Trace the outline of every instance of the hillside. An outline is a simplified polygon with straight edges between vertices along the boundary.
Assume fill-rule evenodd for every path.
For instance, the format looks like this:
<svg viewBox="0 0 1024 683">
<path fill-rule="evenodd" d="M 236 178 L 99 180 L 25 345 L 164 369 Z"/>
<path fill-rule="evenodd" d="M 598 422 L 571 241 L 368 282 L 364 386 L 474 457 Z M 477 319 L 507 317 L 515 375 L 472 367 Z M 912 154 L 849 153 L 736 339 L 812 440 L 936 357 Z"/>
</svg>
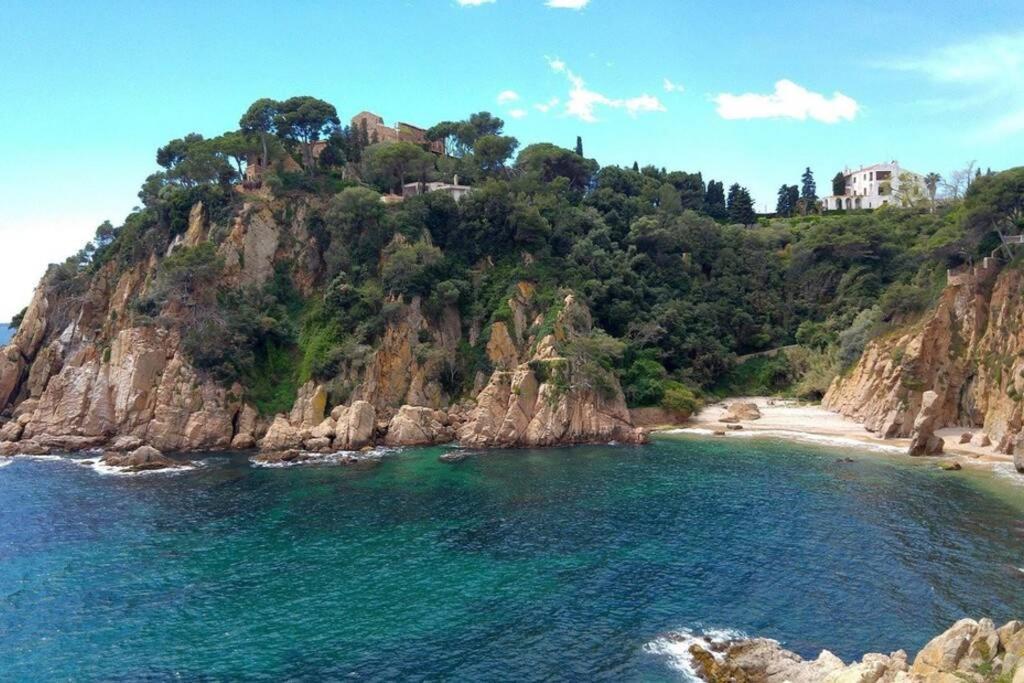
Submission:
<svg viewBox="0 0 1024 683">
<path fill-rule="evenodd" d="M 193 135 L 171 142 L 156 155 L 164 170 L 148 177 L 139 195 L 144 204 L 117 227 L 105 223 L 85 250 L 45 274 L 0 361 L 1 440 L 40 450 L 92 446 L 126 435 L 171 451 L 260 445 L 270 450 L 356 448 L 369 443 L 431 443 L 452 440 L 482 447 L 644 439 L 629 408 L 657 407 L 663 419 L 678 419 L 694 409 L 702 394 L 729 380 L 737 356 L 799 343 L 778 380 L 818 397 L 842 368 L 856 361 L 869 338 L 921 315 L 940 297 L 948 269 L 988 248 L 988 232 L 975 229 L 980 212 L 1003 210 L 983 189 L 1018 181 L 1020 170 L 981 179 L 965 204 L 732 222 L 719 183 L 705 183 L 700 173 L 609 167 L 550 144 L 530 145 L 510 161 L 519 142 L 502 135 L 502 122 L 486 113 L 433 127 L 427 134 L 452 152 L 439 157 L 408 141 L 374 143 L 326 118 L 327 144 L 311 145 L 322 134 L 316 123 L 260 126 L 249 109 L 238 132 L 209 141 Z M 392 193 L 407 181 L 440 181 L 456 174 L 473 189 L 457 202 L 449 192 L 429 192 L 400 199 Z"/>
</svg>

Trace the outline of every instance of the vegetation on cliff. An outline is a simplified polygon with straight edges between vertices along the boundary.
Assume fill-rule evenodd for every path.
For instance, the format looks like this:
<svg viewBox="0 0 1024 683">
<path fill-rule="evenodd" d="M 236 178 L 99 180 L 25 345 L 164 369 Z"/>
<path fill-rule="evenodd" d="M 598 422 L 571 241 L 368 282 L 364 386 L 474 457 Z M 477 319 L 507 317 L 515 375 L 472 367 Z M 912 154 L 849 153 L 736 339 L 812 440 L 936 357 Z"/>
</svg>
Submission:
<svg viewBox="0 0 1024 683">
<path fill-rule="evenodd" d="M 139 194 L 142 204 L 118 228 L 105 223 L 87 247 L 49 274 L 46 285 L 69 310 L 81 306 L 90 282 L 142 268 L 147 282 L 130 293 L 130 324 L 175 328 L 194 367 L 228 388 L 238 382 L 249 401 L 267 414 L 289 409 L 298 387 L 311 378 L 330 386 L 332 405 L 346 401 L 355 376 L 407 303 L 418 300 L 423 314 L 435 327 L 449 309 L 457 311 L 460 330 L 454 358 L 443 354 L 430 334 L 423 333 L 411 352 L 451 400 L 469 394 L 494 363 L 484 351 L 495 323 L 512 320 L 509 298 L 518 282 L 532 283 L 535 301 L 551 309 L 570 290 L 588 307 L 602 336 L 575 343 L 580 364 L 616 375 L 630 405 L 692 409 L 702 391 L 793 388 L 805 395 L 821 395 L 830 377 L 857 358 L 869 337 L 928 308 L 945 283 L 946 270 L 991 251 L 993 226 L 1001 219 L 1020 220 L 1022 169 L 978 179 L 963 201 L 935 209 L 892 209 L 823 215 L 813 212 L 814 180 L 806 171 L 801 194 L 787 187 L 784 216 L 755 218 L 745 189 L 703 179 L 701 173 L 598 165 L 569 149 L 543 143 L 519 149 L 500 119 L 484 112 L 433 127 L 427 137 L 443 143 L 448 155 L 439 157 L 410 142 L 373 142 L 356 129 L 340 127 L 334 106 L 302 96 L 279 102 L 260 99 L 242 116 L 239 129 L 210 140 L 194 133 L 172 141 L 156 154 L 162 170 L 148 177 Z M 246 250 L 230 265 L 223 249 L 240 219 L 265 210 L 298 246 L 270 254 L 272 276 L 257 281 L 225 274 L 255 256 Z M 450 180 L 456 174 L 474 189 L 458 203 L 445 193 L 426 193 L 393 203 L 380 200 L 409 181 Z M 739 356 L 792 345 L 797 351 L 736 367 Z M 260 189 L 244 181 L 246 159 L 260 166 Z M 552 317 L 533 326 L 539 340 Z"/>
</svg>

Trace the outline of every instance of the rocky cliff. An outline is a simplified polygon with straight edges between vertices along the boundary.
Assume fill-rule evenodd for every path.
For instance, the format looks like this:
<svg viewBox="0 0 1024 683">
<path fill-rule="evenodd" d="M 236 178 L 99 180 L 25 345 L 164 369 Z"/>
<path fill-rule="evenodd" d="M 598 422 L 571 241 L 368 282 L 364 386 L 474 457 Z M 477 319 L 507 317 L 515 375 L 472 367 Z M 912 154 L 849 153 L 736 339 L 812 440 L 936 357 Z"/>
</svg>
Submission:
<svg viewBox="0 0 1024 683">
<path fill-rule="evenodd" d="M 560 366 L 557 345 L 591 332 L 588 311 L 570 295 L 558 304 L 563 314 L 548 333 L 537 336 L 549 313 L 533 299 L 534 285 L 526 281 L 513 288 L 510 320 L 491 323 L 489 313 L 464 321 L 456 305 L 435 302 L 427 313 L 419 296 L 392 296 L 384 303 L 388 314 L 372 345 L 335 359 L 331 378 L 304 378 L 288 411 L 262 414 L 245 377 L 227 381 L 195 363 L 196 350 L 185 342 L 200 317 L 193 300 L 163 298 L 157 311 L 143 306 L 166 282 L 164 263 L 172 256 L 205 247 L 217 256 L 211 287 L 219 292 L 252 292 L 271 287 L 282 274 L 300 302 L 324 297 L 326 255 L 312 227 L 319 208 L 314 201 L 251 197 L 227 218 L 212 219 L 200 201 L 190 208 L 187 225 L 168 245 L 131 260 L 110 260 L 84 277 L 70 278 L 56 265 L 44 276 L 11 341 L 0 354 L 0 454 L 101 447 L 128 435 L 161 450 L 184 451 L 236 448 L 348 450 L 375 444 L 405 445 L 449 442 L 456 438 L 476 447 L 559 444 L 589 441 L 640 441 L 643 433 L 634 429 L 613 374 L 600 390 L 558 380 L 558 371 L 538 378 L 538 368 Z M 479 373 L 462 383 L 444 380 L 459 362 L 458 349 L 486 359 L 494 374 Z M 288 356 L 287 376 L 300 374 L 301 348 Z M 564 320 L 567 311 L 586 320 L 585 329 L 570 330 Z M 193 336 L 192 344 L 202 351 L 223 341 Z"/>
<path fill-rule="evenodd" d="M 823 401 L 823 406 L 859 421 L 883 438 L 911 437 L 914 454 L 939 451 L 943 446 L 932 434 L 935 429 L 958 426 L 979 429 L 978 441 L 991 442 L 1000 453 L 1023 452 L 1022 419 L 1024 384 L 1024 273 L 1018 265 L 1003 266 L 988 258 L 982 264 L 952 278 L 933 310 L 915 324 L 887 334 L 870 342 L 853 368 L 834 380 Z"/>
<path fill-rule="evenodd" d="M 778 642 L 762 638 L 721 642 L 703 641 L 689 647 L 698 676 L 711 683 L 951 683 L 962 681 L 1024 683 L 1024 622 L 1012 621 L 998 628 L 990 619 L 962 619 L 927 644 L 910 663 L 906 653 L 901 650 L 888 655 L 871 653 L 848 665 L 826 649 L 815 660 L 806 660 L 780 646 Z"/>
</svg>

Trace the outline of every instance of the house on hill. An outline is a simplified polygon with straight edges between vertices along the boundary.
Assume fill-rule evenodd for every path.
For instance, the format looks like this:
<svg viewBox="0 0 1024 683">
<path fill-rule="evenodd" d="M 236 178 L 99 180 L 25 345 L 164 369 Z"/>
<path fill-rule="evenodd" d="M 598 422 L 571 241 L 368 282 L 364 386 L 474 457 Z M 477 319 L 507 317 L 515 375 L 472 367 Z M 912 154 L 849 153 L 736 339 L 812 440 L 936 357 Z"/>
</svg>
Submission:
<svg viewBox="0 0 1024 683">
<path fill-rule="evenodd" d="M 881 163 L 852 170 L 848 168 L 843 171 L 845 182 L 845 192 L 840 195 L 833 194 L 822 199 L 822 207 L 827 210 L 874 209 L 893 202 L 894 193 L 899 192 L 901 184 L 908 181 L 920 185 L 923 194 L 925 190 L 923 176 L 901 167 L 896 160 L 889 163 Z"/>
<path fill-rule="evenodd" d="M 453 179 L 453 183 L 437 182 L 420 182 L 408 183 L 403 186 L 402 198 L 409 198 L 414 196 L 431 192 L 440 192 L 450 195 L 457 203 L 472 190 L 472 187 L 459 184 L 459 179 L 457 175 Z"/>
<path fill-rule="evenodd" d="M 442 141 L 429 141 L 426 137 L 427 130 L 409 123 L 401 122 L 392 127 L 385 124 L 382 117 L 369 111 L 364 111 L 352 117 L 351 124 L 353 130 L 361 130 L 365 127 L 369 143 L 406 141 L 422 146 L 426 150 L 439 155 L 444 155 L 444 146 Z"/>
</svg>

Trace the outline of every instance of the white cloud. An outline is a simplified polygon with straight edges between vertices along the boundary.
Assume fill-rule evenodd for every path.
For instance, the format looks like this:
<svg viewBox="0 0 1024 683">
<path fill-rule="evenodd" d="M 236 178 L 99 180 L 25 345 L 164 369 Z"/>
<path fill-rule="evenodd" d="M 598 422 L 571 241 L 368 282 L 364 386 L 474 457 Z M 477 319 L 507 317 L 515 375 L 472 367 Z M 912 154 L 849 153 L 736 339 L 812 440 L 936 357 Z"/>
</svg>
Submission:
<svg viewBox="0 0 1024 683">
<path fill-rule="evenodd" d="M 646 94 L 624 100 L 622 104 L 629 113 L 634 116 L 639 112 L 663 112 L 667 110 L 663 104 L 656 97 Z"/>
<path fill-rule="evenodd" d="M 547 0 L 546 3 L 547 7 L 552 8 L 568 9 L 577 10 L 581 10 L 589 4 L 590 0 Z"/>
<path fill-rule="evenodd" d="M 528 112 L 524 109 L 520 108 L 509 110 L 508 115 L 515 119 L 521 119 L 527 116 Z"/>
<path fill-rule="evenodd" d="M 538 111 L 542 113 L 546 113 L 557 106 L 560 102 L 560 99 L 557 97 L 551 97 L 548 101 L 534 104 L 533 107 Z"/>
<path fill-rule="evenodd" d="M 500 104 L 507 104 L 517 101 L 521 98 L 518 93 L 512 90 L 503 90 L 497 97 L 497 102 Z"/>
<path fill-rule="evenodd" d="M 461 6 L 481 6 L 479 5 L 494 3 L 496 0 L 455 0 Z"/>
<path fill-rule="evenodd" d="M 640 112 L 667 111 L 657 97 L 646 94 L 626 99 L 612 98 L 587 88 L 583 78 L 571 71 L 563 60 L 555 58 L 548 58 L 549 65 L 554 72 L 564 74 L 571 85 L 564 109 L 564 114 L 592 124 L 597 121 L 596 108 L 603 107 L 625 109 L 632 117 Z"/>
<path fill-rule="evenodd" d="M 875 63 L 875 67 L 920 74 L 938 86 L 956 88 L 938 101 L 948 109 L 971 109 L 1000 112 L 999 117 L 983 116 L 975 129 L 967 135 L 971 140 L 992 142 L 1024 132 L 1024 32 L 983 36 L 967 41 L 938 48 L 922 56 L 910 58 L 902 58 Z"/>
<path fill-rule="evenodd" d="M 858 113 L 859 105 L 855 100 L 837 91 L 829 98 L 819 93 L 813 92 L 787 79 L 776 81 L 774 93 L 766 95 L 751 93 L 737 95 L 726 93 L 719 94 L 714 99 L 717 105 L 717 112 L 724 119 L 791 118 L 801 120 L 812 119 L 830 124 L 845 120 L 853 120 Z"/>
<path fill-rule="evenodd" d="M 666 92 L 678 92 L 680 93 L 684 91 L 684 85 L 680 83 L 676 83 L 672 81 L 667 77 L 663 79 L 663 87 Z"/>
</svg>

